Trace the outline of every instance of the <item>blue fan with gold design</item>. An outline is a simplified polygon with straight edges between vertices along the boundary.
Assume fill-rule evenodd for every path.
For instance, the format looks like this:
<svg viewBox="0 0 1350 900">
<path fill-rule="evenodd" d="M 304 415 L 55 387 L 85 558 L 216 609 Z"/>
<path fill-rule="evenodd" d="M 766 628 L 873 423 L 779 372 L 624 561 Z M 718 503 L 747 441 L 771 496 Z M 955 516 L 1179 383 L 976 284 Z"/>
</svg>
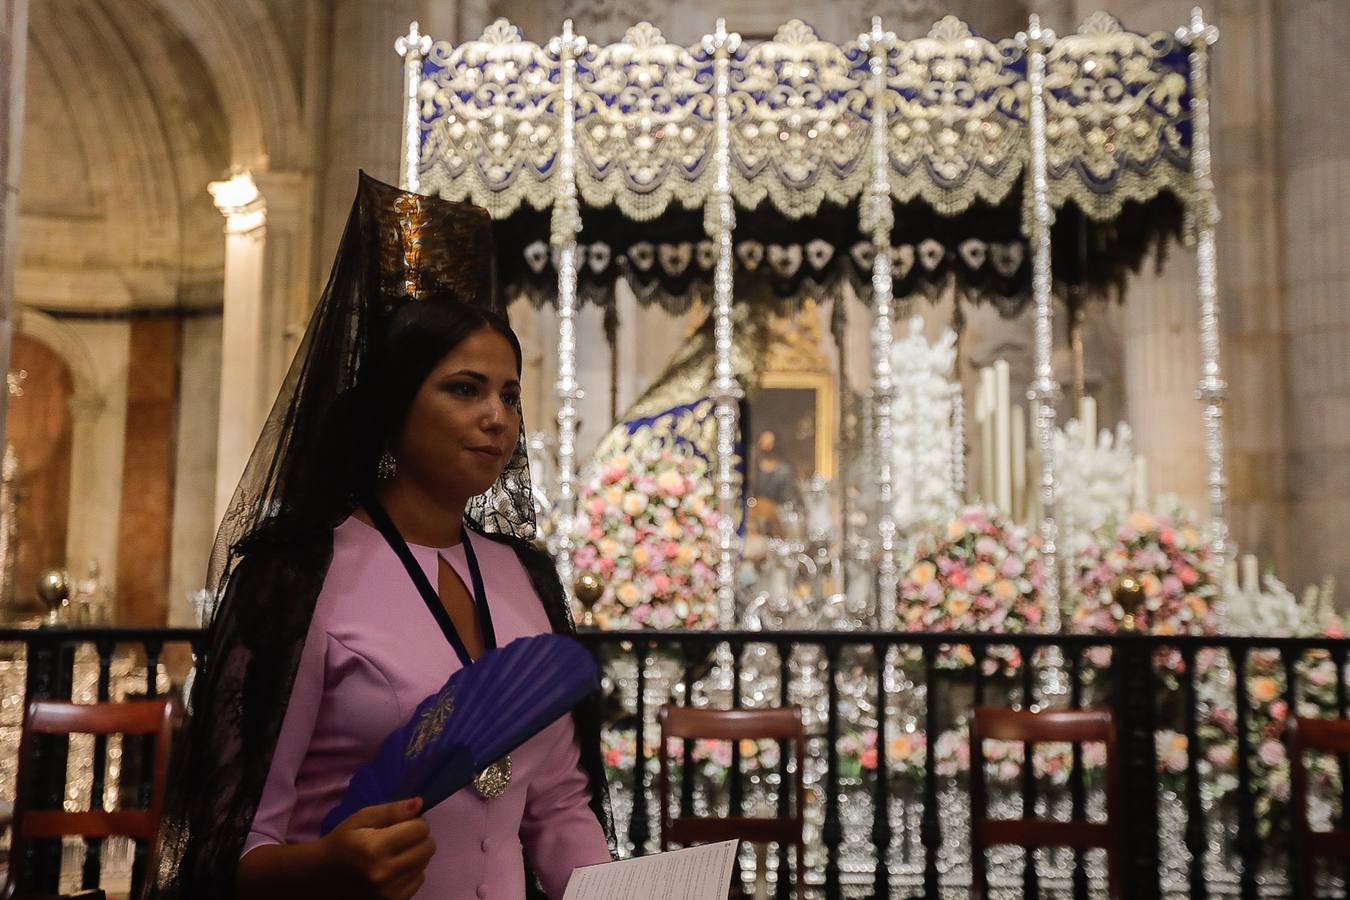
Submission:
<svg viewBox="0 0 1350 900">
<path fill-rule="evenodd" d="M 488 800 L 503 793 L 510 779 L 510 752 L 569 712 L 579 702 L 599 688 L 599 671 L 593 656 L 575 640 L 554 633 L 516 639 L 500 649 L 488 651 L 474 663 L 453 673 L 442 688 L 422 701 L 407 722 L 387 736 L 374 760 L 356 771 L 341 802 L 322 820 L 321 835 L 326 835 L 357 810 L 373 805 L 421 796 L 426 811 L 470 783 Z"/>
</svg>

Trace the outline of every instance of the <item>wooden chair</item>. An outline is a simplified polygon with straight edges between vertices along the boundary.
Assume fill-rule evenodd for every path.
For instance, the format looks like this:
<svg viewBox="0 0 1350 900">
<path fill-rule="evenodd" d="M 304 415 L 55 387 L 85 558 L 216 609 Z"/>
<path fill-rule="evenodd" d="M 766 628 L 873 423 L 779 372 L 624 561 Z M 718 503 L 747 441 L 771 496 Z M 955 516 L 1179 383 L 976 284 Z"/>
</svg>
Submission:
<svg viewBox="0 0 1350 900">
<path fill-rule="evenodd" d="M 1059 710 L 1036 712 L 976 707 L 970 726 L 970 751 L 973 897 L 982 900 L 987 897 L 986 849 L 995 845 L 1021 846 L 1029 852 L 1038 847 L 1100 848 L 1106 851 L 1108 862 L 1108 890 L 1114 900 L 1121 899 L 1118 759 L 1116 726 L 1109 710 Z M 1101 823 L 1082 821 L 1054 821 L 1035 818 L 1034 811 L 1025 810 L 1021 819 L 987 819 L 987 795 L 983 748 L 984 740 L 1000 740 L 1027 743 L 1104 743 L 1106 747 L 1106 788 L 1107 822 Z"/>
<path fill-rule="evenodd" d="M 120 703 L 79 704 L 44 700 L 30 702 L 26 713 L 21 740 L 9 871 L 3 896 L 12 899 L 23 886 L 17 883 L 27 841 L 76 835 L 87 838 L 128 837 L 147 846 L 146 863 L 132 881 L 143 881 L 145 873 L 156 871 L 156 840 L 164 800 L 172 731 L 177 708 L 171 697 Z M 70 736 L 74 734 L 152 736 L 154 740 L 153 772 L 149 807 L 145 809 L 92 810 L 77 812 L 30 808 L 33 801 L 29 787 L 34 735 Z M 138 896 L 142 884 L 132 883 L 132 896 Z"/>
<path fill-rule="evenodd" d="M 1288 749 L 1291 766 L 1291 798 L 1298 858 L 1296 862 L 1297 887 L 1296 896 L 1302 900 L 1316 897 L 1316 861 L 1320 858 L 1350 858 L 1350 830 L 1313 831 L 1309 825 L 1307 775 L 1303 757 L 1305 751 L 1339 754 L 1350 753 L 1350 721 L 1295 717 L 1288 724 Z"/>
<path fill-rule="evenodd" d="M 805 733 L 800 707 L 794 705 L 782 708 L 729 710 L 686 707 L 666 704 L 658 712 L 661 735 L 659 786 L 661 821 L 660 844 L 664 852 L 672 842 L 683 844 L 714 842 L 735 839 L 758 843 L 777 843 L 795 846 L 797 897 L 801 900 L 805 897 L 803 811 L 805 799 L 803 776 L 804 771 Z M 705 739 L 725 741 L 771 739 L 790 742 L 795 766 L 795 803 L 789 816 L 771 818 L 738 816 L 721 817 L 671 816 L 668 743 L 672 739 Z"/>
</svg>

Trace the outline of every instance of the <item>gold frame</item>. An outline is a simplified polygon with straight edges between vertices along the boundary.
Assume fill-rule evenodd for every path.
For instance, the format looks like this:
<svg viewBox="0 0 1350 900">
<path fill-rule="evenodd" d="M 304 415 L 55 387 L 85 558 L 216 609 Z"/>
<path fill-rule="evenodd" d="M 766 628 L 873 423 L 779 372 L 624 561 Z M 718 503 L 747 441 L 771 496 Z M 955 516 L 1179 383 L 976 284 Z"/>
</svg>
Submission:
<svg viewBox="0 0 1350 900">
<path fill-rule="evenodd" d="M 830 372 L 807 371 L 770 371 L 762 374 L 758 381 L 758 388 L 813 389 L 815 396 L 815 419 L 816 423 L 815 458 L 817 472 L 827 479 L 833 481 L 835 474 L 835 448 L 833 436 L 835 432 L 834 409 L 834 377 Z"/>
</svg>

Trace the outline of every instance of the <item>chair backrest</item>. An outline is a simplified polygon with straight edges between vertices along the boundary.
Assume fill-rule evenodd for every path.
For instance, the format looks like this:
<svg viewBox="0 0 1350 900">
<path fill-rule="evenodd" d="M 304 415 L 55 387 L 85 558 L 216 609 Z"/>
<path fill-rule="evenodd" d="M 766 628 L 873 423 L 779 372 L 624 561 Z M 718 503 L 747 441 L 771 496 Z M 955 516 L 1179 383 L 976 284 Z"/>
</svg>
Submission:
<svg viewBox="0 0 1350 900">
<path fill-rule="evenodd" d="M 1081 849 L 1100 848 L 1107 850 L 1110 896 L 1120 896 L 1119 848 L 1120 844 L 1118 751 L 1116 722 L 1108 709 L 1028 711 L 977 706 L 973 712 L 970 727 L 970 752 L 972 851 L 975 898 L 986 896 L 984 849 L 996 845 L 1016 845 L 1025 847 L 1056 846 Z M 987 818 L 987 795 L 983 748 L 985 740 L 1017 741 L 1026 744 L 1051 743 L 1104 743 L 1106 750 L 1105 784 L 1107 815 L 1106 823 L 1046 820 L 1029 817 L 1011 820 Z"/>
<path fill-rule="evenodd" d="M 171 696 L 123 703 L 78 704 L 42 699 L 28 704 L 20 745 L 10 864 L 4 896 L 14 895 L 25 841 L 58 838 L 72 835 L 100 839 L 120 835 L 148 843 L 146 871 L 155 872 L 155 843 L 162 813 L 176 706 Z M 144 809 L 92 810 L 76 812 L 29 808 L 33 802 L 29 782 L 34 740 L 39 735 L 66 736 L 74 734 L 141 736 L 153 740 L 153 764 L 148 807 Z"/>
<path fill-rule="evenodd" d="M 1316 858 L 1350 858 L 1350 830 L 1334 828 L 1328 831 L 1313 831 L 1308 820 L 1308 786 L 1304 753 L 1310 751 L 1331 754 L 1350 754 L 1350 721 L 1339 719 L 1334 720 L 1299 717 L 1291 717 L 1288 726 L 1288 747 L 1291 771 L 1291 801 L 1298 858 L 1295 870 L 1295 897 L 1310 898 L 1315 896 Z"/>
<path fill-rule="evenodd" d="M 666 850 L 672 842 L 682 844 L 701 843 L 735 839 L 759 843 L 775 842 L 796 847 L 797 894 L 804 897 L 804 779 L 805 731 L 800 707 L 795 705 L 777 708 L 728 710 L 679 706 L 666 704 L 658 712 L 660 728 L 659 789 L 662 851 Z M 671 739 L 732 741 L 749 740 L 776 740 L 790 743 L 794 761 L 794 798 L 789 815 L 771 818 L 738 816 L 720 817 L 671 816 L 669 799 L 669 743 Z M 690 778 L 687 770 L 681 777 Z"/>
</svg>

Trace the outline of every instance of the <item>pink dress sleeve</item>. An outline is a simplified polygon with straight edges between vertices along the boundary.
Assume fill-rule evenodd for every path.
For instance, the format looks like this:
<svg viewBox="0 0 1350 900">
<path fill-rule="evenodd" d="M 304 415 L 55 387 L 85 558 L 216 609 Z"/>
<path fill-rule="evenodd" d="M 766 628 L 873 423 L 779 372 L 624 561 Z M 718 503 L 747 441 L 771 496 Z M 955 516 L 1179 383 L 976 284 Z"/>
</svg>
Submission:
<svg viewBox="0 0 1350 900">
<path fill-rule="evenodd" d="M 572 718 L 569 714 L 556 727 L 556 742 L 548 758 L 557 760 L 557 765 L 549 767 L 549 775 L 541 774 L 530 785 L 521 822 L 520 836 L 530 862 L 548 896 L 554 900 L 562 898 L 573 869 L 611 861 L 610 851 L 605 834 L 589 804 L 591 797 L 588 776 L 579 766 L 580 758 Z"/>
<path fill-rule="evenodd" d="M 296 777 L 309 748 L 318 716 L 324 691 L 327 641 L 326 631 L 316 620 L 312 625 L 305 644 L 265 784 L 241 857 L 261 845 L 286 843 L 290 823 L 296 800 Z"/>
</svg>

